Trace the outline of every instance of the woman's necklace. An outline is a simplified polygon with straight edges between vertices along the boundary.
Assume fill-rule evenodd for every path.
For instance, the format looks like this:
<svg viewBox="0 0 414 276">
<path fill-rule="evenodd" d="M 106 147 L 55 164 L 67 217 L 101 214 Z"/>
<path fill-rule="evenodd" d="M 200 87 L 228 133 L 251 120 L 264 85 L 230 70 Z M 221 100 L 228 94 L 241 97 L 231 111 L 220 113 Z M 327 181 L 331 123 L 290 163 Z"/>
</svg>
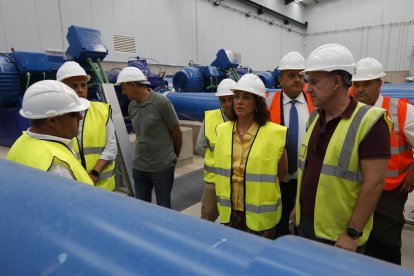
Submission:
<svg viewBox="0 0 414 276">
<path fill-rule="evenodd" d="M 242 129 L 241 129 L 238 127 L 237 129 L 240 135 L 243 136 L 245 136 L 243 135 L 247 132 L 248 128 Z"/>
</svg>

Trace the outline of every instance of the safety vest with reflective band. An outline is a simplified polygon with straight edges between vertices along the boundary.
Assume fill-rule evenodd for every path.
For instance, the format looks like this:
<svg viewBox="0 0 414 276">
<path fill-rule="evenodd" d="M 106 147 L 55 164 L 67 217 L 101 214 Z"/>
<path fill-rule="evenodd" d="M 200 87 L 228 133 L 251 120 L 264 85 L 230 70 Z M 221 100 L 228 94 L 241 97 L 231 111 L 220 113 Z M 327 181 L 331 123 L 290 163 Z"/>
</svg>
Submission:
<svg viewBox="0 0 414 276">
<path fill-rule="evenodd" d="M 391 134 L 391 157 L 388 163 L 388 166 L 384 190 L 394 190 L 402 183 L 410 170 L 414 168 L 414 160 L 412 151 L 412 147 L 406 139 L 404 132 L 406 117 L 408 100 L 406 99 L 391 98 L 383 96 L 382 108 L 386 109 L 389 116 L 394 124 L 394 128 Z"/>
<path fill-rule="evenodd" d="M 224 118 L 221 109 L 217 109 L 215 110 L 205 111 L 204 116 L 204 130 L 205 138 L 207 142 L 207 147 L 205 152 L 204 161 L 204 178 L 205 182 L 213 184 L 215 183 L 215 179 L 214 156 L 214 149 L 216 142 L 216 129 L 217 125 L 224 122 Z"/>
<path fill-rule="evenodd" d="M 86 111 L 83 126 L 81 140 L 82 138 L 82 149 L 79 149 L 78 139 L 74 144 L 74 148 L 77 156 L 81 161 L 82 165 L 86 170 L 88 172 L 95 168 L 94 167 L 106 145 L 106 125 L 111 115 L 111 109 L 108 104 L 99 102 L 90 102 L 90 108 Z M 111 161 L 100 174 L 99 180 L 96 184 L 96 186 L 112 191 L 115 189 L 115 185 L 114 172 L 115 162 Z"/>
<path fill-rule="evenodd" d="M 278 164 L 286 147 L 287 128 L 268 121 L 264 126 L 260 126 L 251 145 L 246 161 L 244 177 L 244 187 L 245 195 L 244 202 L 246 218 L 246 223 L 250 230 L 261 231 L 269 229 L 273 227 L 279 222 L 281 214 L 281 197 L 278 176 Z M 230 215 L 232 211 L 232 173 L 233 135 L 233 130 L 235 126 L 234 122 L 226 122 L 217 126 L 217 139 L 214 156 L 216 171 L 216 188 L 217 202 L 221 223 L 228 223 L 230 219 Z"/>
<path fill-rule="evenodd" d="M 40 170 L 47 171 L 52 167 L 57 158 L 60 163 L 64 163 L 65 167 L 71 170 L 73 177 L 78 181 L 86 184 L 93 185 L 92 181 L 88 174 L 79 162 L 79 161 L 70 149 L 62 143 L 55 141 L 38 139 L 31 137 L 24 132 L 16 141 L 11 148 L 7 156 L 8 160 L 14 161 Z"/>
<path fill-rule="evenodd" d="M 344 232 L 351 218 L 359 193 L 363 180 L 358 153 L 358 149 L 361 142 L 369 132 L 375 123 L 383 116 L 389 126 L 390 133 L 392 128 L 392 123 L 387 116 L 385 110 L 359 103 L 350 118 L 343 118 L 339 123 L 329 142 L 323 162 L 316 194 L 314 214 L 314 228 L 316 237 L 329 240 L 336 241 L 340 235 Z M 299 150 L 298 185 L 296 204 L 296 224 L 299 225 L 301 213 L 300 195 L 303 173 L 308 151 L 314 149 L 308 149 L 309 140 L 319 117 L 320 116 L 315 109 L 310 116 L 308 122 L 309 129 L 306 133 Z M 372 215 L 363 229 L 363 235 L 359 240 L 360 245 L 364 244 L 367 240 L 372 228 Z"/>
<path fill-rule="evenodd" d="M 272 122 L 279 124 L 284 125 L 283 110 L 282 91 L 280 92 L 276 92 L 272 94 L 271 93 L 267 99 L 267 103 L 271 117 Z M 313 111 L 314 107 L 312 104 L 311 99 L 309 93 L 306 93 L 302 92 L 304 95 L 308 108 L 309 114 Z"/>
</svg>

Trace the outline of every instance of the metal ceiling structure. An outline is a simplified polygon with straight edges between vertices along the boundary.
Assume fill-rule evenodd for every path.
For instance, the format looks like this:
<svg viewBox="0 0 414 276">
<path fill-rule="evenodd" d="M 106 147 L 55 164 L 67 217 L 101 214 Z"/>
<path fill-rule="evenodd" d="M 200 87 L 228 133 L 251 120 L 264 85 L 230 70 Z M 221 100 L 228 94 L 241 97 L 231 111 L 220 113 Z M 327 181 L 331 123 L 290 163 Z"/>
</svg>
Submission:
<svg viewBox="0 0 414 276">
<path fill-rule="evenodd" d="M 300 22 L 292 18 L 280 13 L 266 7 L 255 2 L 248 0 L 237 0 L 237 1 L 254 8 L 256 9 L 258 14 L 263 14 L 265 13 L 276 17 L 282 19 L 285 25 L 293 24 L 306 30 L 308 26 L 308 22 Z"/>
</svg>

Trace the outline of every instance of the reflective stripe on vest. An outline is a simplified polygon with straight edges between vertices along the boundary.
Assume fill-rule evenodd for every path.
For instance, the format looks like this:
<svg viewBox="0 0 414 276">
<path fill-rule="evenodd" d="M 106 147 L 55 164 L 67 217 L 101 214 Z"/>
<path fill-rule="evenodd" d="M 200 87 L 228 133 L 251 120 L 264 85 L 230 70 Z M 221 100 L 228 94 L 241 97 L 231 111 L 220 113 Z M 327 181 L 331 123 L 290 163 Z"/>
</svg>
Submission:
<svg viewBox="0 0 414 276">
<path fill-rule="evenodd" d="M 108 104 L 97 102 L 90 102 L 90 107 L 85 114 L 81 139 L 82 139 L 82 150 L 79 150 L 79 145 L 75 142 L 75 150 L 79 159 L 84 160 L 86 164 L 86 169 L 88 172 L 93 169 L 95 165 L 106 146 L 106 125 L 110 117 L 111 110 Z M 100 175 L 99 180 L 96 184 L 98 187 L 113 191 L 115 188 L 115 180 L 114 176 L 115 162 L 111 161 L 103 170 Z"/>
<path fill-rule="evenodd" d="M 338 165 L 336 166 L 325 164 L 322 165 L 321 174 L 324 174 L 345 179 L 351 181 L 362 181 L 363 179 L 362 173 L 360 172 L 355 173 L 348 170 L 349 165 L 352 152 L 354 148 L 355 144 L 355 140 L 356 130 L 358 130 L 362 121 L 362 119 L 371 107 L 367 105 L 364 105 L 358 110 L 347 131 L 346 137 L 343 145 L 341 151 L 338 163 Z M 299 160 L 299 165 L 302 170 L 304 170 L 304 162 L 301 160 Z M 312 115 L 309 120 L 313 122 L 317 114 L 312 113 Z"/>
<path fill-rule="evenodd" d="M 409 171 L 414 168 L 414 159 L 412 153 L 412 147 L 406 139 L 404 132 L 406 118 L 408 99 L 391 98 L 384 96 L 383 98 L 382 107 L 387 110 L 388 114 L 394 124 L 394 128 L 391 134 L 391 158 L 389 159 L 384 190 L 394 190 L 402 183 Z"/>
<path fill-rule="evenodd" d="M 287 128 L 270 122 L 268 122 L 265 126 L 259 127 L 258 131 L 249 151 L 245 166 L 244 181 L 244 189 L 245 193 L 244 204 L 244 209 L 246 216 L 246 223 L 250 230 L 261 231 L 269 229 L 275 226 L 280 219 L 281 211 L 281 200 L 279 184 L 277 176 L 278 163 L 284 151 L 287 132 Z M 232 209 L 231 195 L 232 185 L 232 164 L 233 136 L 234 122 L 228 122 L 219 125 L 217 128 L 217 140 L 215 152 L 216 180 L 216 189 L 217 201 L 221 223 L 229 223 Z"/>
<path fill-rule="evenodd" d="M 77 181 L 82 182 L 86 184 L 93 185 L 92 181 L 88 174 L 69 148 L 65 145 L 56 141 L 38 139 L 31 137 L 24 132 L 15 142 L 7 155 L 7 159 L 44 171 L 48 171 L 56 158 L 67 165 L 67 169 L 71 171 L 71 173 Z"/>
<path fill-rule="evenodd" d="M 323 162 L 322 168 L 319 179 L 315 201 L 314 218 L 314 223 L 315 235 L 319 238 L 336 241 L 346 228 L 351 218 L 360 190 L 363 179 L 362 173 L 360 169 L 360 162 L 358 154 L 358 148 L 361 142 L 377 121 L 382 117 L 387 123 L 391 132 L 392 124 L 386 115 L 383 109 L 358 103 L 350 118 L 345 118 L 341 119 L 329 142 L 328 147 Z M 301 215 L 300 192 L 302 183 L 303 173 L 308 152 L 308 144 L 313 131 L 318 121 L 319 116 L 316 112 L 316 117 L 311 116 L 308 122 L 309 129 L 305 136 L 300 148 L 299 156 L 298 183 L 298 190 L 296 202 L 296 224 L 299 224 Z M 372 215 L 363 230 L 363 235 L 359 240 L 360 245 L 366 242 L 372 228 Z"/>
<path fill-rule="evenodd" d="M 246 173 L 245 176 L 245 180 L 259 183 L 262 182 L 269 182 L 273 183 L 277 181 L 276 180 L 277 176 L 275 175 L 264 174 L 260 174 Z M 230 177 L 231 175 L 231 171 L 229 170 L 224 169 L 220 168 L 216 168 L 216 174 L 219 175 L 227 177 Z"/>
<path fill-rule="evenodd" d="M 224 122 L 224 118 L 221 109 L 213 110 L 205 111 L 204 116 L 204 131 L 205 139 L 208 145 L 205 152 L 204 161 L 204 181 L 208 183 L 215 184 L 214 154 L 216 139 L 216 129 L 217 125 Z"/>
</svg>

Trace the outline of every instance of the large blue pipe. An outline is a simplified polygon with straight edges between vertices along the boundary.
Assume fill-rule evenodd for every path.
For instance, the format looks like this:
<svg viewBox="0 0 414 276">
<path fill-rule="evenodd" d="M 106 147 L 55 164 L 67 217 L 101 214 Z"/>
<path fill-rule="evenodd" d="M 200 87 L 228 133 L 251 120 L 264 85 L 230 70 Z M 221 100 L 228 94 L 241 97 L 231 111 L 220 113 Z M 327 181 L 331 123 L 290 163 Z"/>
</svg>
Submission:
<svg viewBox="0 0 414 276">
<path fill-rule="evenodd" d="M 136 275 L 274 275 L 283 274 L 320 275 L 346 274 L 413 275 L 414 271 L 356 254 L 292 236 L 272 241 L 216 224 L 191 217 L 125 196 L 86 185 L 4 160 L 0 158 L 0 180 L 2 191 L 0 195 L 0 270 L 2 275 Z"/>
<path fill-rule="evenodd" d="M 408 98 L 411 103 L 414 103 L 414 83 L 397 83 L 395 84 L 383 84 L 381 88 L 381 94 L 394 98 Z"/>
<path fill-rule="evenodd" d="M 204 118 L 204 111 L 209 110 L 216 109 L 220 107 L 219 99 L 215 95 L 215 93 L 188 93 L 174 92 L 170 92 L 166 93 L 167 97 L 173 104 L 178 116 L 180 120 L 190 120 L 202 122 Z"/>
</svg>

